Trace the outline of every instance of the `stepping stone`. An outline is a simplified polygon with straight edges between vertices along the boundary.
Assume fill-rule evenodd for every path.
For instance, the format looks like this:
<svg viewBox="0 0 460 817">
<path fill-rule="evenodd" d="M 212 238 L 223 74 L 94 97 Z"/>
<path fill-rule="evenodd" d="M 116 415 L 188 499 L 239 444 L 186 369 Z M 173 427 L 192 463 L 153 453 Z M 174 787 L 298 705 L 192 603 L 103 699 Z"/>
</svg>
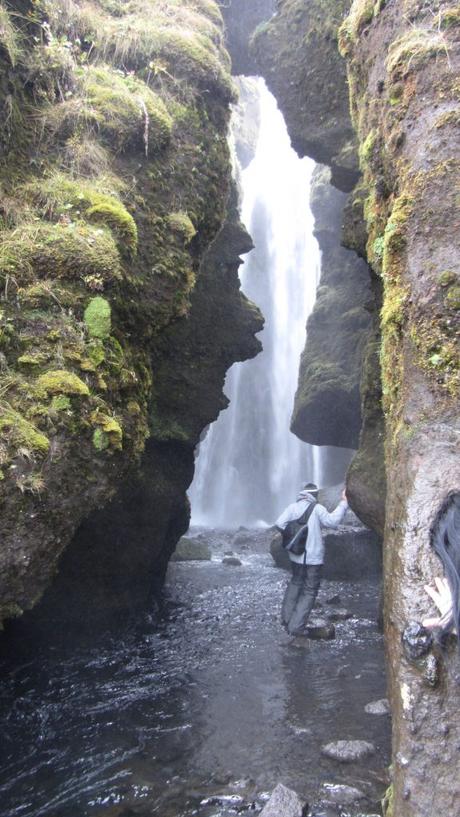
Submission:
<svg viewBox="0 0 460 817">
<path fill-rule="evenodd" d="M 328 619 L 331 621 L 343 621 L 348 619 L 353 618 L 353 614 L 348 610 L 344 608 L 337 608 L 327 612 Z"/>
<path fill-rule="evenodd" d="M 306 634 L 308 638 L 315 640 L 331 640 L 335 638 L 335 626 L 325 619 L 315 618 L 310 618 L 306 628 Z"/>
<path fill-rule="evenodd" d="M 304 810 L 305 803 L 301 801 L 297 793 L 281 784 L 278 784 L 272 793 L 270 798 L 260 814 L 260 817 L 302 817 Z"/>
<path fill-rule="evenodd" d="M 171 556 L 171 561 L 192 561 L 196 560 L 207 561 L 211 561 L 211 550 L 207 544 L 196 539 L 183 536 L 178 542 L 175 550 Z"/>
<path fill-rule="evenodd" d="M 236 557 L 232 556 L 225 556 L 222 560 L 222 564 L 223 564 L 227 566 L 241 566 L 242 564 L 241 560 Z"/>
<path fill-rule="evenodd" d="M 341 740 L 329 743 L 321 748 L 321 754 L 332 759 L 342 762 L 353 762 L 361 760 L 375 753 L 375 745 L 369 742 L 361 740 Z"/>
<path fill-rule="evenodd" d="M 391 711 L 389 702 L 386 698 L 368 703 L 365 707 L 366 713 L 374 715 L 385 715 L 390 714 Z"/>
<path fill-rule="evenodd" d="M 366 797 L 366 795 L 360 790 L 354 787 L 341 784 L 324 783 L 321 788 L 321 793 L 328 802 L 341 805 L 348 805 Z"/>
</svg>

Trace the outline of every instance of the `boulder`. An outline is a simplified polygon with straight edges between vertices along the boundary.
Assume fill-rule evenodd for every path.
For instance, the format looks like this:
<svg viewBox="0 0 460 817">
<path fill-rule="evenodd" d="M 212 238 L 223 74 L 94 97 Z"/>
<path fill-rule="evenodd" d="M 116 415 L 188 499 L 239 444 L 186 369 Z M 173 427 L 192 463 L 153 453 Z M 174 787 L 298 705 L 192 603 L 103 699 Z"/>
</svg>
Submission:
<svg viewBox="0 0 460 817">
<path fill-rule="evenodd" d="M 316 640 L 333 640 L 335 637 L 335 626 L 325 619 L 312 617 L 308 622 L 306 629 L 306 634 L 309 639 Z"/>
<path fill-rule="evenodd" d="M 197 539 L 189 538 L 184 536 L 179 541 L 174 552 L 171 557 L 171 561 L 189 561 L 196 560 L 207 561 L 211 560 L 211 552 L 209 546 L 205 543 Z"/>
<path fill-rule="evenodd" d="M 336 608 L 327 612 L 327 616 L 329 621 L 344 621 L 353 618 L 353 613 L 345 608 Z"/>
<path fill-rule="evenodd" d="M 389 702 L 386 698 L 368 703 L 365 707 L 365 712 L 369 714 L 376 715 L 385 715 L 390 714 L 391 711 Z"/>
<path fill-rule="evenodd" d="M 234 556 L 224 556 L 221 563 L 227 566 L 242 566 L 242 564 L 241 560 Z"/>
<path fill-rule="evenodd" d="M 267 803 L 260 814 L 260 817 L 302 817 L 304 810 L 305 803 L 303 803 L 297 793 L 280 783 L 276 787 Z"/>
<path fill-rule="evenodd" d="M 326 801 L 342 805 L 347 805 L 362 799 L 366 796 L 362 791 L 354 787 L 342 784 L 324 783 L 321 788 L 321 793 Z"/>
<path fill-rule="evenodd" d="M 277 530 L 271 537 L 269 541 L 269 547 L 271 555 L 277 567 L 290 571 L 291 567 L 290 566 L 291 564 L 288 553 L 282 546 L 282 536 Z"/>
<path fill-rule="evenodd" d="M 359 761 L 375 753 L 375 745 L 369 742 L 361 740 L 340 740 L 324 745 L 321 749 L 321 754 L 332 759 L 342 762 L 354 762 Z"/>
</svg>

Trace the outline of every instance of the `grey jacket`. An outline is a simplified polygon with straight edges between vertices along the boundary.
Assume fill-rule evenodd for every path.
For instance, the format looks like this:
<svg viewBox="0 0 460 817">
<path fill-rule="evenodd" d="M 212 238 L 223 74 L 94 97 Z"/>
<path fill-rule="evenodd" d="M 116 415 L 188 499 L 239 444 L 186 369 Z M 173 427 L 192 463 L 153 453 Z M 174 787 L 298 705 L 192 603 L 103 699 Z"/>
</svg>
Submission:
<svg viewBox="0 0 460 817">
<path fill-rule="evenodd" d="M 305 553 L 298 556 L 288 553 L 291 561 L 301 564 L 305 563 L 316 565 L 323 563 L 325 551 L 321 528 L 336 528 L 342 521 L 348 508 L 347 500 L 341 500 L 333 512 L 329 513 L 324 506 L 317 504 L 310 516 L 308 523 L 308 534 Z M 289 522 L 300 518 L 311 502 L 316 501 L 311 494 L 303 494 L 302 498 L 288 506 L 276 521 L 275 526 L 283 530 Z"/>
</svg>

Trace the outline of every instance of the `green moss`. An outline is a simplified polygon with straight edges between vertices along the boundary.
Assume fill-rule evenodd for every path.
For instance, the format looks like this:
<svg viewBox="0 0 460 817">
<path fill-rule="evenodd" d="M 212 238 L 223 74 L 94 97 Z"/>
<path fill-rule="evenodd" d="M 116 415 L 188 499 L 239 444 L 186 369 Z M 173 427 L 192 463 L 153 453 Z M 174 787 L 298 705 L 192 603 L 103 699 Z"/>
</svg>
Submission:
<svg viewBox="0 0 460 817">
<path fill-rule="evenodd" d="M 182 212 L 168 214 L 167 220 L 170 227 L 174 232 L 181 236 L 185 244 L 188 244 L 193 239 L 197 232 L 192 221 L 186 213 Z"/>
<path fill-rule="evenodd" d="M 460 310 L 460 286 L 451 286 L 447 293 L 446 298 L 447 305 L 451 308 L 455 310 Z"/>
<path fill-rule="evenodd" d="M 94 338 L 105 339 L 110 335 L 111 329 L 111 308 L 109 302 L 104 298 L 97 296 L 91 300 L 85 310 L 84 319 L 90 336 Z"/>
<path fill-rule="evenodd" d="M 106 450 L 109 446 L 109 436 L 100 428 L 96 428 L 93 433 L 93 444 L 94 448 L 98 451 L 102 451 Z"/>
<path fill-rule="evenodd" d="M 162 99 L 137 78 L 131 75 L 126 75 L 108 66 L 92 66 L 87 69 L 83 82 L 82 93 L 86 103 L 83 115 L 86 123 L 95 125 L 110 144 L 121 150 L 137 147 L 141 147 L 146 154 L 160 150 L 167 144 L 171 136 L 172 120 Z"/>
<path fill-rule="evenodd" d="M 51 405 L 52 410 L 57 411 L 65 411 L 71 409 L 71 402 L 70 398 L 64 395 L 55 395 L 52 400 Z"/>
<path fill-rule="evenodd" d="M 17 31 L 12 23 L 10 14 L 3 4 L 4 3 L 0 3 L 0 49 L 3 49 L 6 53 L 12 66 L 15 66 L 21 53 L 21 49 L 19 44 L 19 40 Z"/>
<path fill-rule="evenodd" d="M 112 235 L 104 228 L 81 224 L 69 224 L 65 223 L 51 224 L 39 221 L 20 225 L 16 229 L 3 234 L 0 249 L 0 279 L 14 278 L 16 285 L 35 284 L 35 277 L 47 277 L 75 279 L 79 278 L 92 283 L 96 280 L 101 287 L 105 282 L 121 279 L 121 271 L 119 253 Z"/>
<path fill-rule="evenodd" d="M 87 396 L 90 394 L 88 386 L 75 374 L 66 370 L 47 371 L 36 380 L 36 388 L 38 393 L 42 395 L 57 395 L 61 394 L 73 396 Z"/>
<path fill-rule="evenodd" d="M 377 133 L 373 130 L 369 132 L 369 133 L 364 141 L 360 143 L 359 150 L 359 154 L 360 164 L 363 169 L 366 166 L 372 158 L 376 144 L 377 140 Z"/>
<path fill-rule="evenodd" d="M 48 438 L 18 412 L 9 406 L 0 405 L 0 432 L 3 438 L 8 442 L 9 446 L 19 449 L 23 448 L 35 455 L 46 454 L 49 448 L 49 442 Z"/>
<path fill-rule="evenodd" d="M 57 218 L 75 221 L 85 220 L 98 222 L 113 231 L 120 244 L 120 248 L 134 254 L 137 248 L 137 229 L 133 218 L 118 197 L 117 187 L 121 184 L 112 177 L 101 177 L 90 183 L 83 179 L 75 180 L 62 173 L 54 173 L 45 180 L 31 184 L 24 188 L 21 193 L 44 209 L 49 218 L 53 220 Z"/>
<path fill-rule="evenodd" d="M 381 312 L 381 322 L 383 330 L 394 334 L 402 328 L 404 321 L 404 306 L 407 300 L 408 295 L 407 291 L 400 285 L 385 286 L 385 294 L 383 306 Z"/>
<path fill-rule="evenodd" d="M 394 817 L 394 787 L 392 783 L 387 789 L 384 796 L 382 800 L 382 812 L 385 817 Z"/>
<path fill-rule="evenodd" d="M 384 236 L 378 236 L 374 241 L 372 246 L 373 252 L 374 257 L 378 259 L 383 259 L 384 246 L 385 242 Z"/>
<path fill-rule="evenodd" d="M 374 17 L 375 9 L 375 5 L 374 0 L 355 0 L 352 4 L 351 9 L 349 14 L 340 27 L 338 33 L 338 37 L 339 51 L 343 57 L 349 56 L 354 46 L 365 27 L 371 23 Z"/>
<path fill-rule="evenodd" d="M 412 27 L 400 37 L 395 40 L 390 46 L 386 65 L 388 71 L 394 82 L 397 77 L 403 77 L 410 71 L 417 70 L 420 66 L 433 57 L 440 55 L 448 56 L 448 44 L 442 32 L 437 29 L 425 29 Z"/>
<path fill-rule="evenodd" d="M 393 277 L 399 273 L 399 268 L 400 260 L 398 257 L 406 247 L 406 241 L 407 223 L 413 209 L 414 201 L 412 197 L 404 194 L 395 199 L 392 211 L 385 227 L 384 240 L 383 263 L 383 275 L 387 277 Z"/>
<path fill-rule="evenodd" d="M 26 368 L 38 366 L 42 364 L 47 361 L 49 355 L 45 354 L 36 352 L 37 353 L 27 353 L 22 355 L 18 357 L 17 362 L 20 365 Z"/>
<path fill-rule="evenodd" d="M 91 416 L 92 423 L 97 426 L 93 436 L 93 443 L 95 447 L 102 446 L 97 450 L 103 450 L 109 446 L 113 449 L 118 450 L 122 450 L 123 435 L 123 431 L 119 421 L 115 417 L 107 415 L 100 411 L 96 410 Z"/>
<path fill-rule="evenodd" d="M 193 84 L 212 89 L 228 101 L 235 98 L 235 91 L 230 75 L 230 60 L 222 45 L 222 34 L 220 22 L 218 26 L 190 6 L 185 8 L 182 4 L 169 3 L 166 11 L 159 6 L 138 0 L 130 5 L 130 14 L 106 22 L 100 33 L 99 48 L 103 55 L 120 68 L 154 74 L 168 81 L 172 76 L 185 79 L 191 88 Z"/>
<path fill-rule="evenodd" d="M 456 273 L 450 270 L 446 270 L 441 273 L 438 278 L 438 284 L 442 287 L 448 287 L 457 281 L 457 277 Z"/>
</svg>

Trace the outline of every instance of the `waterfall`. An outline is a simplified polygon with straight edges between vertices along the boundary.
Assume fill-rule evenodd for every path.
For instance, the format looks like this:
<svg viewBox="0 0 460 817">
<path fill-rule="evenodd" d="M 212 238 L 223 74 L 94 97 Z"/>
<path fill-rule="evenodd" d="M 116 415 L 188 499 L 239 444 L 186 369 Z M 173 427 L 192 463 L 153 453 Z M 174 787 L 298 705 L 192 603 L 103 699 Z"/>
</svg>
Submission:
<svg viewBox="0 0 460 817">
<path fill-rule="evenodd" d="M 305 322 L 314 305 L 320 269 L 320 252 L 313 234 L 313 218 L 309 204 L 310 186 L 314 162 L 309 159 L 300 160 L 291 147 L 286 125 L 274 98 L 259 79 L 260 125 L 255 155 L 251 163 L 241 174 L 242 198 L 242 219 L 253 239 L 256 248 L 246 257 L 240 273 L 242 288 L 246 295 L 260 307 L 266 319 L 266 325 L 260 336 L 264 351 L 253 360 L 235 364 L 228 373 L 225 386 L 230 405 L 210 428 L 199 448 L 195 478 L 190 490 L 193 523 L 219 527 L 250 526 L 264 522 L 272 523 L 286 505 L 295 500 L 299 485 L 306 480 L 321 481 L 320 449 L 301 442 L 288 430 L 297 383 L 300 356 L 305 343 Z"/>
</svg>

